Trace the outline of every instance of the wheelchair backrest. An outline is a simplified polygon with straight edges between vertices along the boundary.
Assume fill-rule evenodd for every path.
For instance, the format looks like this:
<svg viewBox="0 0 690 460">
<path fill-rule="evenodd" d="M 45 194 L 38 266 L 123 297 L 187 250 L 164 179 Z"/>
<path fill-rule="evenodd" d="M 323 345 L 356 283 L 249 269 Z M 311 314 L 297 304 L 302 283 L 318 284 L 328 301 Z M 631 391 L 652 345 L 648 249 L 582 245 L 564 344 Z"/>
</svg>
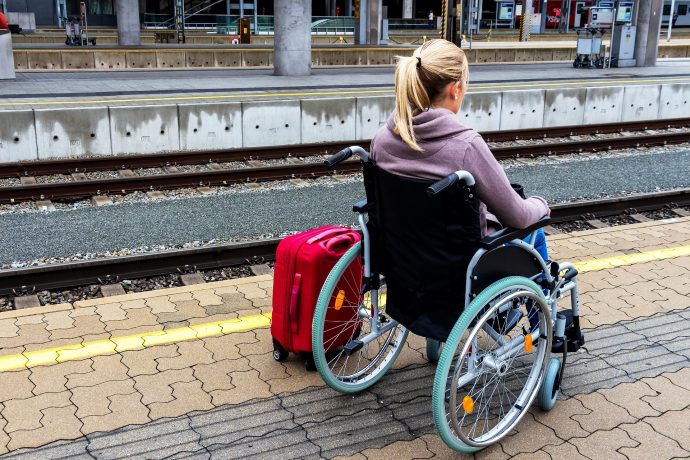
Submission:
<svg viewBox="0 0 690 460">
<path fill-rule="evenodd" d="M 474 187 L 458 186 L 432 198 L 427 195 L 427 188 L 435 181 L 409 178 L 391 174 L 372 163 L 364 167 L 365 185 L 368 201 L 371 205 L 368 227 L 371 236 L 372 270 L 385 275 L 387 287 L 387 311 L 396 319 L 417 334 L 444 340 L 464 307 L 466 272 L 469 262 L 478 249 L 481 236 L 479 206 Z"/>
</svg>

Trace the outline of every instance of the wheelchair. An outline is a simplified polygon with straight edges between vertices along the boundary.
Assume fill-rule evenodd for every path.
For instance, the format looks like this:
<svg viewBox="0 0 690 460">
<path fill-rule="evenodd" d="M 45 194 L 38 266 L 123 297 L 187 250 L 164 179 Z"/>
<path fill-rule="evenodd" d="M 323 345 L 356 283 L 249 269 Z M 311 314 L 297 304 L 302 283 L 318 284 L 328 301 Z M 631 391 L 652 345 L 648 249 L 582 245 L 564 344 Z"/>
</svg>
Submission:
<svg viewBox="0 0 690 460">
<path fill-rule="evenodd" d="M 576 267 L 569 263 L 546 263 L 534 248 L 535 231 L 549 223 L 548 217 L 522 230 L 506 228 L 487 237 L 480 237 L 479 205 L 473 176 L 460 170 L 439 181 L 421 180 L 394 175 L 377 167 L 374 160 L 361 147 L 350 147 L 325 160 L 330 168 L 357 153 L 362 163 L 367 198 L 354 205 L 364 239 L 346 252 L 330 272 L 319 295 L 313 320 L 312 342 L 315 365 L 323 380 L 332 388 L 345 394 L 366 390 L 384 376 L 400 354 L 410 331 L 427 338 L 427 358 L 436 365 L 432 396 L 433 419 L 440 436 L 451 449 L 470 454 L 499 441 L 516 426 L 535 401 L 546 412 L 555 406 L 569 352 L 576 352 L 585 342 L 580 329 Z M 558 302 L 569 294 L 571 309 L 559 311 Z"/>
</svg>

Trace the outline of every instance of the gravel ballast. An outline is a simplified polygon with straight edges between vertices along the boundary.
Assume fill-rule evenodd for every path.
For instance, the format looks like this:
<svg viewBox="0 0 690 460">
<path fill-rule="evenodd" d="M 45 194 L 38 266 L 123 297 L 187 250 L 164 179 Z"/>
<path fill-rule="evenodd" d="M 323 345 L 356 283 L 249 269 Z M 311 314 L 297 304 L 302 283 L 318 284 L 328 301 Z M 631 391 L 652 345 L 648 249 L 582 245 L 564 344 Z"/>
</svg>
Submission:
<svg viewBox="0 0 690 460">
<path fill-rule="evenodd" d="M 203 196 L 180 192 L 175 199 L 153 200 L 119 200 L 120 204 L 104 207 L 66 206 L 55 212 L 10 212 L 0 215 L 5 237 L 0 242 L 0 262 L 4 267 L 57 261 L 49 258 L 87 257 L 91 253 L 116 255 L 125 248 L 140 251 L 165 249 L 169 245 L 178 246 L 199 245 L 209 240 L 228 241 L 276 236 L 325 224 L 353 224 L 357 221 L 351 210 L 352 203 L 365 195 L 360 181 L 356 177 L 343 181 L 320 179 L 297 185 L 287 182 L 247 187 L 221 188 L 217 194 Z M 604 155 L 596 158 L 544 161 L 533 164 L 516 164 L 506 169 L 511 181 L 523 184 L 528 194 L 541 195 L 552 203 L 564 202 L 690 187 L 690 153 L 689 149 L 675 150 L 669 147 L 661 156 L 657 150 L 647 153 L 642 151 L 636 155 Z"/>
</svg>

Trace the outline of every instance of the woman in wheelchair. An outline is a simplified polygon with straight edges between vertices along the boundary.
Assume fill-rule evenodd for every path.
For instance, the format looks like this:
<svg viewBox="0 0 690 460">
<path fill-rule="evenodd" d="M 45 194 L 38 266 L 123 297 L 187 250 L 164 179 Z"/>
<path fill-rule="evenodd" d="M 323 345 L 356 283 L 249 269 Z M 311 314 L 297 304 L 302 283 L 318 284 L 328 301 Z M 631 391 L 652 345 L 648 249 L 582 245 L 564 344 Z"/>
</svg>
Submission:
<svg viewBox="0 0 690 460">
<path fill-rule="evenodd" d="M 513 190 L 503 170 L 480 135 L 474 130 L 461 124 L 458 114 L 468 83 L 468 65 L 463 51 L 448 41 L 437 39 L 427 42 L 415 51 L 413 57 L 400 58 L 395 76 L 396 96 L 396 110 L 372 140 L 371 155 L 379 167 L 389 172 L 400 176 L 438 180 L 457 170 L 464 170 L 472 174 L 476 182 L 476 191 L 480 201 L 480 222 L 482 237 L 504 225 L 515 228 L 525 228 L 551 213 L 546 201 L 538 196 L 524 200 Z M 543 258 L 547 260 L 545 240 L 540 238 L 542 252 Z"/>
<path fill-rule="evenodd" d="M 401 57 L 396 70 L 396 111 L 371 142 L 371 155 L 359 147 L 350 147 L 325 161 L 331 167 L 356 153 L 362 160 L 366 198 L 354 205 L 364 239 L 345 253 L 328 276 L 317 301 L 312 330 L 312 346 L 317 369 L 328 385 L 341 392 L 357 392 L 370 387 L 384 375 L 401 352 L 409 331 L 427 338 L 427 359 L 437 363 L 432 394 L 433 419 L 442 439 L 453 449 L 470 453 L 498 441 L 515 427 L 536 399 L 541 410 L 551 410 L 557 399 L 568 352 L 576 351 L 584 342 L 579 327 L 576 269 L 572 264 L 549 262 L 542 227 L 549 223 L 549 208 L 542 197 L 522 198 L 516 193 L 481 137 L 473 130 L 462 125 L 457 116 L 468 82 L 467 61 L 461 49 L 444 40 L 431 40 L 415 51 L 412 57 Z M 559 311 L 558 301 L 569 294 L 571 310 Z M 561 359 L 551 356 L 552 352 L 564 354 Z"/>
</svg>

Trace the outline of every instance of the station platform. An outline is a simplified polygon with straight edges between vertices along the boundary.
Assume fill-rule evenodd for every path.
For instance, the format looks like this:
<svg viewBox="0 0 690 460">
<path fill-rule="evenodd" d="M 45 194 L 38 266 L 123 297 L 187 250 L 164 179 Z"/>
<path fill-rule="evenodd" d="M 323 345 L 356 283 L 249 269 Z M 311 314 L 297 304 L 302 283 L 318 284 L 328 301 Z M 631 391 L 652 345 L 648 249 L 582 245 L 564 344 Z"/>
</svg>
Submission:
<svg viewBox="0 0 690 460">
<path fill-rule="evenodd" d="M 367 140 L 371 138 L 394 110 L 393 67 L 316 69 L 307 77 L 275 77 L 270 69 L 183 70 L 169 71 L 42 73 L 18 73 L 17 81 L 0 82 L 0 162 L 27 161 L 71 156 L 136 154 L 186 150 L 209 150 Z M 461 121 L 479 132 L 690 117 L 690 76 L 687 72 L 690 59 L 668 59 L 651 68 L 605 69 L 576 69 L 569 63 L 496 64 L 471 65 L 469 89 L 460 112 Z"/>
<path fill-rule="evenodd" d="M 275 77 L 272 69 L 179 70 L 173 71 L 126 71 L 105 74 L 98 72 L 18 73 L 16 81 L 0 82 L 0 111 L 30 108 L 43 108 L 97 106 L 155 105 L 171 103 L 217 103 L 221 102 L 382 95 L 393 95 L 394 68 L 368 68 L 314 69 L 312 75 L 307 77 Z M 578 69 L 567 63 L 538 63 L 470 65 L 469 93 L 478 92 L 537 89 L 561 89 L 629 85 L 641 85 L 690 82 L 690 75 L 687 71 L 690 59 L 661 59 L 655 67 L 638 68 Z"/>
<path fill-rule="evenodd" d="M 425 38 L 437 38 L 441 32 L 437 29 L 416 28 L 418 29 L 397 29 L 389 30 L 388 36 L 390 45 L 417 43 Z M 14 43 L 51 44 L 63 44 L 65 40 L 65 29 L 54 29 L 42 28 L 34 33 L 14 36 Z M 216 33 L 216 29 L 192 29 L 185 32 L 186 43 L 200 45 L 212 45 L 229 44 L 233 36 Z M 490 29 L 482 29 L 473 36 L 473 42 L 504 42 L 517 41 L 519 34 L 519 29 L 498 28 Z M 95 38 L 98 45 L 117 45 L 117 30 L 113 28 L 99 28 L 89 28 L 89 38 Z M 543 34 L 530 34 L 530 41 L 575 41 L 577 34 L 573 30 L 563 33 L 553 30 L 548 30 Z M 339 42 L 341 37 L 351 45 L 355 40 L 352 34 L 342 34 L 329 33 L 321 35 L 312 35 L 312 44 L 331 44 Z M 158 43 L 156 33 L 165 32 L 169 33 L 169 30 L 141 29 L 141 42 L 146 45 Z M 273 44 L 274 40 L 273 35 L 260 35 L 251 35 L 251 43 L 260 45 Z M 690 28 L 677 28 L 672 29 L 672 39 L 690 38 Z M 661 36 L 666 38 L 667 30 L 664 26 L 661 30 Z"/>
<path fill-rule="evenodd" d="M 91 155 L 116 155 L 188 150 L 208 150 L 279 146 L 321 142 L 361 141 L 371 138 L 394 110 L 393 67 L 369 68 L 315 69 L 309 77 L 275 77 L 269 69 L 245 69 L 178 71 L 19 73 L 17 80 L 0 83 L 0 162 L 5 162 Z M 481 132 L 491 131 L 690 117 L 690 77 L 687 72 L 690 59 L 659 60 L 657 67 L 618 69 L 575 69 L 568 63 L 495 64 L 471 65 L 470 84 L 459 115 L 463 123 Z"/>
<path fill-rule="evenodd" d="M 247 278 L 0 313 L 0 449 L 9 458 L 207 458 L 214 456 L 225 458 L 461 458 L 447 449 L 435 432 L 431 412 L 431 390 L 434 366 L 425 361 L 423 340 L 412 335 L 392 371 L 370 390 L 357 395 L 340 395 L 324 386 L 317 373 L 309 373 L 296 356 L 281 364 L 272 360 L 270 330 L 272 276 Z M 560 401 L 549 414 L 532 409 L 514 433 L 476 458 L 681 458 L 690 455 L 690 259 L 690 218 L 680 218 L 551 236 L 550 249 L 554 260 L 572 260 L 580 270 L 580 297 L 587 347 L 570 357 Z"/>
</svg>

